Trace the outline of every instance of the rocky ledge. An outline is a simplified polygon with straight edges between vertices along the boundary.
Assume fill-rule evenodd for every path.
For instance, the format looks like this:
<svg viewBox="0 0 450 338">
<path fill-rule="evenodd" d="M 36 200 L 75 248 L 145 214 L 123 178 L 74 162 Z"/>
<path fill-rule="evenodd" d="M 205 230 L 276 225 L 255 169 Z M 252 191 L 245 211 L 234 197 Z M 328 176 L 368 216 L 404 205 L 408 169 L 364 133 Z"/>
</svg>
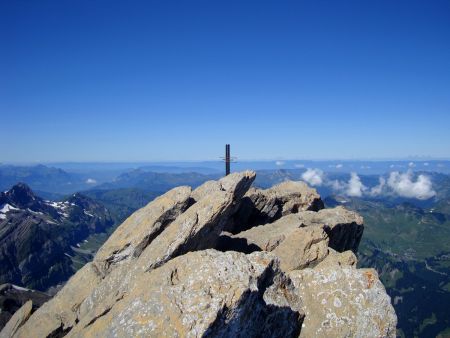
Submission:
<svg viewBox="0 0 450 338">
<path fill-rule="evenodd" d="M 169 191 L 133 214 L 119 227 L 98 252 L 93 261 L 79 270 L 57 294 L 30 316 L 31 304 L 27 304 L 13 316 L 0 335 L 4 337 L 124 337 L 168 336 L 173 337 L 260 337 L 394 337 L 397 319 L 389 298 L 374 269 L 357 269 L 355 256 L 363 231 L 363 221 L 360 216 L 343 208 L 325 209 L 318 193 L 302 182 L 286 182 L 266 190 L 251 188 L 255 172 L 234 173 L 218 181 L 209 181 L 194 190 L 188 187 L 179 187 Z"/>
</svg>

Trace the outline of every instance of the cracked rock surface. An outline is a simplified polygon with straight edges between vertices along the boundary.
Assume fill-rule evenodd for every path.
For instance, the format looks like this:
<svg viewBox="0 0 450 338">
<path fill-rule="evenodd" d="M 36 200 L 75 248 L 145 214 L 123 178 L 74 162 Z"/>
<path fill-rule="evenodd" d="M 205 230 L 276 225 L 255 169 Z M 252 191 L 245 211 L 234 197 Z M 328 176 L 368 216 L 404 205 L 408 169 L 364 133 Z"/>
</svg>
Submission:
<svg viewBox="0 0 450 338">
<path fill-rule="evenodd" d="M 373 269 L 356 269 L 356 251 L 363 232 L 363 221 L 360 216 L 343 208 L 325 209 L 318 193 L 303 182 L 286 182 L 266 190 L 251 188 L 256 173 L 248 171 L 229 175 L 220 180 L 207 182 L 193 191 L 188 187 L 178 187 L 161 196 L 129 217 L 102 246 L 93 261 L 79 270 L 55 296 L 32 314 L 25 306 L 8 326 L 10 336 L 21 337 L 228 337 L 395 337 L 396 317 L 389 297 Z"/>
<path fill-rule="evenodd" d="M 302 325 L 300 337 L 395 337 L 395 330 L 397 319 L 395 313 L 392 308 L 391 301 L 378 277 L 377 272 L 373 269 L 357 269 L 351 264 L 356 261 L 356 257 L 348 258 L 348 253 L 331 255 L 326 260 L 313 269 L 306 269 L 289 272 L 289 276 L 294 283 L 303 302 L 306 313 L 305 321 Z M 330 257 L 336 255 L 344 257 Z"/>
</svg>

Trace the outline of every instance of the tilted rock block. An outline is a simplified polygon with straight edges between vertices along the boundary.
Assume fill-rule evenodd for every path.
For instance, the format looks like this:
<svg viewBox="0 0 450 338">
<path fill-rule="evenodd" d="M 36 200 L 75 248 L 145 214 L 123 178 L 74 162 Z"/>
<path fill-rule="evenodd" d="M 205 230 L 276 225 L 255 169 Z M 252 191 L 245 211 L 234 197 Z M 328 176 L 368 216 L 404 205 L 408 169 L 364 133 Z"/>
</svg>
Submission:
<svg viewBox="0 0 450 338">
<path fill-rule="evenodd" d="M 325 258 L 328 253 L 328 236 L 325 232 L 322 227 L 305 227 L 299 214 L 290 214 L 272 223 L 254 227 L 246 231 L 230 236 L 227 240 L 221 239 L 220 248 L 229 250 L 238 249 L 241 244 L 241 241 L 245 241 L 248 248 L 254 248 L 254 251 L 261 250 L 273 252 L 280 260 L 282 269 L 286 271 L 303 268 L 313 264 L 316 264 Z"/>
<path fill-rule="evenodd" d="M 139 276 L 146 271 L 156 268 L 173 258 L 193 250 L 197 250 L 214 247 L 221 230 L 226 222 L 235 205 L 250 187 L 255 177 L 253 172 L 233 173 L 219 181 L 215 189 L 209 189 L 211 183 L 207 182 L 193 192 L 196 202 L 164 229 L 144 250 L 140 256 L 134 261 L 124 265 L 113 271 L 93 290 L 80 307 L 81 315 L 88 316 L 91 320 L 103 312 L 109 310 L 119 298 L 120 298 L 134 286 Z M 208 185 L 207 193 L 198 193 Z"/>
<path fill-rule="evenodd" d="M 109 269 L 111 264 L 116 264 L 130 257 L 138 257 L 148 244 L 162 232 L 166 227 L 192 204 L 191 191 L 191 187 L 178 187 L 169 191 L 134 213 L 123 222 L 102 246 L 96 255 L 95 260 L 96 265 L 103 268 L 105 271 Z"/>
<path fill-rule="evenodd" d="M 272 251 L 280 260 L 282 271 L 290 271 L 304 268 L 321 262 L 328 255 L 328 238 L 325 232 L 320 228 L 297 228 L 279 245 Z"/>
<path fill-rule="evenodd" d="M 333 249 L 340 252 L 351 250 L 356 253 L 364 230 L 363 222 L 363 218 L 355 212 L 348 210 L 341 206 L 329 209 L 324 209 L 317 212 L 303 212 L 298 214 L 301 219 L 301 222 L 306 226 L 314 226 L 314 225 L 323 227 L 329 237 L 329 246 Z"/>
<path fill-rule="evenodd" d="M 101 276 L 94 264 L 88 263 L 73 276 L 69 280 L 63 288 L 49 301 L 41 306 L 17 332 L 16 336 L 25 338 L 36 337 L 59 336 L 69 331 L 78 320 L 77 312 L 80 305 L 89 294 L 93 288 L 101 282 Z"/>
<path fill-rule="evenodd" d="M 263 190 L 259 189 L 254 189 L 249 190 L 243 199 L 240 206 L 231 222 L 227 226 L 225 230 L 234 234 L 248 229 L 254 226 L 272 222 L 286 215 L 304 210 L 308 210 L 317 211 L 325 207 L 319 195 L 315 189 L 309 187 L 303 182 L 286 181 L 268 189 Z"/>
<path fill-rule="evenodd" d="M 207 250 L 189 253 L 174 259 L 159 268 L 141 275 L 132 290 L 116 303 L 113 308 L 93 320 L 82 319 L 70 333 L 68 337 L 94 337 L 100 335 L 107 337 L 157 337 L 161 336 L 174 337 L 205 337 L 263 336 L 275 333 L 279 337 L 298 336 L 303 316 L 300 310 L 299 298 L 295 294 L 292 284 L 280 271 L 275 256 L 265 253 L 255 253 L 250 255 L 234 252 L 223 253 L 213 250 Z"/>
<path fill-rule="evenodd" d="M 331 248 L 328 248 L 328 254 L 325 259 L 315 266 L 317 269 L 322 268 L 336 268 L 337 266 L 352 267 L 356 267 L 357 261 L 357 257 L 351 250 L 340 253 Z"/>
<path fill-rule="evenodd" d="M 83 317 L 93 320 L 102 313 L 110 310 L 119 299 L 134 286 L 141 274 L 148 270 L 158 267 L 173 258 L 186 252 L 214 246 L 223 226 L 227 221 L 227 217 L 251 185 L 255 177 L 253 172 L 231 174 L 220 181 L 220 188 L 203 195 L 197 194 L 198 202 L 191 204 L 190 188 L 182 187 L 173 189 L 134 214 L 121 225 L 118 230 L 99 251 L 93 262 L 86 266 L 74 275 L 66 286 L 48 303 L 41 307 L 19 333 L 25 336 L 38 328 L 43 336 L 56 332 L 62 333 L 67 332 Z M 110 259 L 127 248 L 133 248 L 127 255 L 115 260 Z M 155 230 L 158 234 L 154 239 L 152 235 Z M 139 255 L 133 254 L 139 247 Z M 173 219 L 174 215 L 179 215 Z"/>
<path fill-rule="evenodd" d="M 217 248 L 223 251 L 234 250 L 249 252 L 262 250 L 274 252 L 279 258 L 284 272 L 303 268 L 320 263 L 328 254 L 328 246 L 338 251 L 352 250 L 356 251 L 363 232 L 363 221 L 360 216 L 341 207 L 332 209 L 323 209 L 317 212 L 309 211 L 303 211 L 285 216 L 272 223 L 257 226 L 234 235 L 228 234 L 222 234 Z"/>
<path fill-rule="evenodd" d="M 18 310 L 14 314 L 10 319 L 3 329 L 1 330 L 0 334 L 0 338 L 7 338 L 12 337 L 23 324 L 27 321 L 31 314 L 33 305 L 31 300 L 29 300 Z"/>
<path fill-rule="evenodd" d="M 297 270 L 288 273 L 295 285 L 304 305 L 305 313 L 305 318 L 299 337 L 395 337 L 397 319 L 391 301 L 378 277 L 376 271 L 372 269 L 357 269 L 351 265 L 346 265 L 342 263 L 348 261 L 348 257 L 334 258 L 324 264 L 312 269 Z"/>
</svg>

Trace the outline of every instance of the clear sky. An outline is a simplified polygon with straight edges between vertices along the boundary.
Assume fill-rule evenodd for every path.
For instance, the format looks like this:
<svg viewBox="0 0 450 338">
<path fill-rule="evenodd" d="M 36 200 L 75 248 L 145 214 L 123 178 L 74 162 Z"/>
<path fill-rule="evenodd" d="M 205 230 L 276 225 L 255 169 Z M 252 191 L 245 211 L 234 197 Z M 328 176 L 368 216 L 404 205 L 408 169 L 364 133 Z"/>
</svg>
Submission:
<svg viewBox="0 0 450 338">
<path fill-rule="evenodd" d="M 214 159 L 222 155 L 224 143 L 231 143 L 234 154 L 243 159 L 334 158 L 366 158 L 418 156 L 450 157 L 450 0 L 259 1 L 178 1 L 14 0 L 0 0 L 0 162 L 17 161 L 131 161 Z"/>
</svg>

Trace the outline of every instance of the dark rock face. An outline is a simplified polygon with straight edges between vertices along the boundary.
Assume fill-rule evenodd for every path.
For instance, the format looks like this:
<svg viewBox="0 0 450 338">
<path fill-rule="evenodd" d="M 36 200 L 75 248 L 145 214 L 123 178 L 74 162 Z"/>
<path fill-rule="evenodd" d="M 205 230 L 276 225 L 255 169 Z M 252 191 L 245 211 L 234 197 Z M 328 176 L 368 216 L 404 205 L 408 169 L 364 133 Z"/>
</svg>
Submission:
<svg viewBox="0 0 450 338">
<path fill-rule="evenodd" d="M 322 210 L 317 213 L 323 219 L 327 220 L 324 224 L 324 229 L 330 238 L 329 245 L 331 248 L 339 252 L 350 250 L 356 254 L 363 234 L 364 229 L 363 218 L 354 212 L 349 211 L 342 207 L 337 207 L 333 209 L 326 209 Z"/>
<path fill-rule="evenodd" d="M 78 194 L 74 195 L 62 202 L 54 202 L 46 201 L 34 195 L 30 188 L 24 184 L 17 184 L 8 191 L 0 194 L 0 283 L 11 283 L 39 290 L 45 290 L 65 280 L 74 273 L 70 256 L 74 253 L 71 248 L 92 233 L 103 231 L 113 225 L 109 212 L 101 205 L 82 195 Z"/>
<path fill-rule="evenodd" d="M 44 303 L 50 299 L 50 296 L 45 293 L 33 290 L 18 287 L 12 284 L 4 284 L 0 286 L 0 330 L 3 328 L 15 312 L 21 307 L 29 300 L 32 300 L 32 311 L 34 311 L 38 308 Z"/>
<path fill-rule="evenodd" d="M 363 234 L 363 227 L 359 224 L 355 222 L 351 224 L 351 232 L 352 236 L 348 236 L 349 227 L 348 224 L 338 224 L 333 227 L 325 227 L 325 230 L 330 238 L 329 246 L 335 250 L 341 252 L 348 250 L 352 250 L 355 254 L 356 253 Z"/>
<path fill-rule="evenodd" d="M 23 208 L 30 207 L 36 204 L 37 200 L 31 190 L 27 185 L 22 183 L 18 183 L 17 185 L 13 186 L 10 190 L 5 193 L 6 198 L 10 201 L 14 201 L 18 208 Z"/>
</svg>

